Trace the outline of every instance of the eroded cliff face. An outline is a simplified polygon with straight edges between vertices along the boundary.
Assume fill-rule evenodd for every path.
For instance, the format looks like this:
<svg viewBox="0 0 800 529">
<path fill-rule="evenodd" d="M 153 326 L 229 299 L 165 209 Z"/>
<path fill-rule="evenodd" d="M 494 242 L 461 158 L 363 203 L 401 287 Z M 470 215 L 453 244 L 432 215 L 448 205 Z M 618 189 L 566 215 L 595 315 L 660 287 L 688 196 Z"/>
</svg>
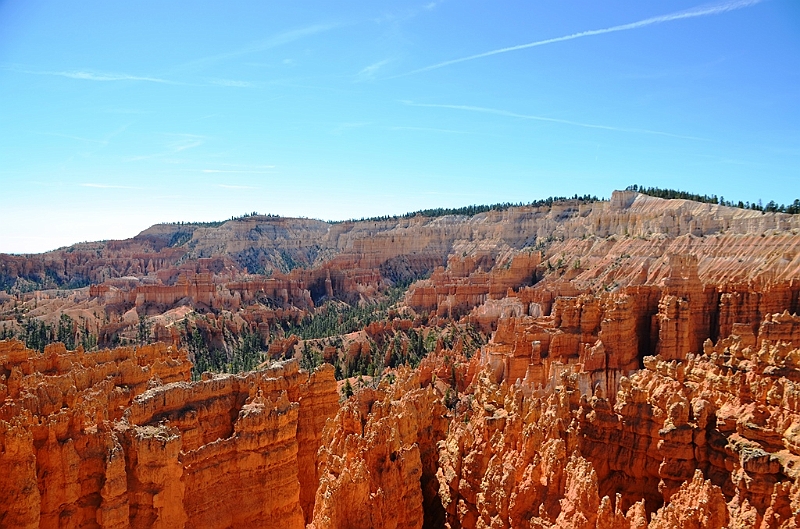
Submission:
<svg viewBox="0 0 800 529">
<path fill-rule="evenodd" d="M 472 322 L 492 331 L 500 316 L 549 315 L 555 298 L 616 291 L 632 287 L 664 286 L 676 267 L 671 259 L 697 257 L 696 277 L 681 278 L 699 284 L 700 291 L 665 300 L 665 317 L 677 320 L 704 316 L 703 303 L 713 308 L 706 334 L 713 339 L 730 334 L 733 323 L 758 324 L 765 314 L 796 309 L 800 288 L 800 216 L 758 212 L 681 200 L 665 200 L 620 190 L 607 202 L 566 201 L 539 207 L 517 207 L 470 216 L 416 217 L 338 223 L 260 216 L 231 220 L 218 226 L 156 225 L 130 240 L 86 243 L 40 255 L 0 257 L 0 288 L 9 288 L 15 296 L 0 299 L 0 318 L 9 331 L 22 332 L 18 314 L 55 326 L 65 313 L 81 326 L 81 334 L 94 334 L 102 347 L 135 340 L 139 318 L 152 319 L 157 340 L 178 342 L 186 337 L 175 323 L 186 318 L 186 309 L 206 313 L 230 313 L 238 325 L 229 330 L 235 335 L 256 331 L 265 347 L 281 324 L 296 324 L 330 299 L 365 305 L 382 300 L 387 287 L 407 283 L 430 274 L 430 279 L 413 283 L 405 300 L 411 309 L 456 320 L 469 313 Z M 222 346 L 222 332 L 191 316 L 191 327 L 199 327 L 215 345 Z M 675 347 L 685 350 L 701 344 L 674 335 Z M 47 289 L 90 285 L 67 294 Z"/>
<path fill-rule="evenodd" d="M 488 369 L 477 379 L 468 409 L 451 422 L 447 438 L 440 443 L 440 498 L 447 511 L 449 527 L 648 527 L 696 527 L 796 527 L 800 500 L 795 439 L 798 420 L 795 381 L 798 375 L 795 358 L 800 352 L 787 342 L 776 345 L 764 339 L 759 348 L 744 345 L 737 336 L 705 345 L 704 352 L 681 361 L 648 357 L 642 370 L 621 380 L 615 405 L 608 399 L 583 392 L 578 374 L 564 372 L 552 392 L 532 391 L 523 385 L 494 384 Z M 798 319 L 785 314 L 769 317 L 760 328 L 765 331 L 777 318 L 788 331 Z"/>
<path fill-rule="evenodd" d="M 436 443 L 446 436 L 447 420 L 441 397 L 430 383 L 420 379 L 420 373 L 401 369 L 393 385 L 385 381 L 375 389 L 365 388 L 349 399 L 325 429 L 319 454 L 319 485 L 311 528 L 317 529 L 339 527 L 362 528 L 404 528 L 441 527 L 443 512 L 437 496 L 435 475 L 437 463 Z"/>
<path fill-rule="evenodd" d="M 800 228 L 800 219 L 796 215 L 765 213 L 683 200 L 665 200 L 626 191 L 615 191 L 610 201 L 585 202 L 567 201 L 539 207 L 516 207 L 501 211 L 490 211 L 469 217 L 455 215 L 433 218 L 420 216 L 373 221 L 356 221 L 331 224 L 317 220 L 254 216 L 224 222 L 220 226 L 178 225 L 155 225 L 129 240 L 79 244 L 69 248 L 32 256 L 0 255 L 0 286 L 13 285 L 18 278 L 52 288 L 65 285 L 97 284 L 125 277 L 152 277 L 165 286 L 174 284 L 179 273 L 210 271 L 216 276 L 233 276 L 247 269 L 252 273 L 288 274 L 324 295 L 326 279 L 336 295 L 353 295 L 353 285 L 367 286 L 377 280 L 399 280 L 412 278 L 446 264 L 450 255 L 481 256 L 497 259 L 503 252 L 551 242 L 562 242 L 565 255 L 576 257 L 587 253 L 593 258 L 610 253 L 609 245 L 621 250 L 632 241 L 645 240 L 652 250 L 649 257 L 692 252 L 693 239 L 704 239 L 702 254 L 740 252 L 742 258 L 764 259 L 764 255 L 747 255 L 757 236 L 771 237 Z M 783 237 L 769 243 L 777 251 L 765 264 L 786 260 L 789 267 L 776 263 L 795 278 L 800 264 L 795 247 Z M 729 272 L 737 268 L 733 261 L 726 267 Z"/>
<path fill-rule="evenodd" d="M 0 342 L 0 395 L 5 400 L 0 410 L 0 463 L 5 470 L 0 477 L 0 522 L 6 527 L 227 527 L 249 525 L 257 527 L 305 527 L 304 508 L 311 513 L 314 499 L 307 492 L 316 489 L 315 465 L 310 454 L 316 454 L 324 420 L 339 408 L 332 366 L 322 367 L 310 375 L 292 361 L 247 374 L 209 376 L 198 382 L 189 382 L 190 365 L 184 352 L 162 344 L 89 353 L 67 351 L 61 346 L 49 346 L 43 354 L 25 349 L 20 342 Z"/>
<path fill-rule="evenodd" d="M 37 292 L 3 297 L 3 317 L 14 327 L 19 315 L 55 323 L 63 312 L 94 327 L 106 341 L 130 336 L 147 316 L 157 339 L 178 345 L 189 331 L 220 351 L 236 333 L 253 332 L 267 358 L 291 358 L 313 339 L 323 360 L 341 359 L 347 370 L 369 358 L 373 372 L 340 407 L 333 367 L 325 364 L 309 375 L 292 359 L 255 372 L 209 375 L 191 383 L 186 351 L 164 345 L 85 352 L 51 345 L 42 353 L 26 350 L 18 341 L 0 343 L 0 526 L 121 527 L 493 528 L 795 527 L 800 525 L 800 392 L 800 218 L 616 191 L 609 202 L 575 203 L 436 218 L 419 217 L 333 224 L 310 220 L 250 217 L 216 226 L 157 226 L 131 240 L 77 246 L 73 252 L 0 259 L 2 277 L 85 277 L 98 284 L 71 293 Z M 290 334 L 326 300 L 367 306 L 385 298 L 386 288 L 433 272 L 410 286 L 403 302 L 354 333 L 304 340 Z M 415 369 L 386 367 L 430 353 Z M 244 272 L 273 271 L 271 278 Z"/>
<path fill-rule="evenodd" d="M 347 401 L 325 430 L 319 457 L 320 480 L 312 528 L 337 527 L 564 528 L 726 527 L 787 528 L 800 524 L 799 413 L 796 383 L 800 378 L 800 318 L 784 313 L 767 315 L 755 331 L 701 344 L 701 350 L 678 359 L 649 355 L 627 375 L 617 374 L 617 391 L 607 396 L 602 386 L 585 383 L 590 374 L 578 365 L 553 371 L 544 385 L 529 379 L 502 379 L 485 357 L 464 358 L 450 350 L 431 355 L 416 371 L 400 370 L 393 384 L 385 380 L 376 388 L 364 388 Z M 499 330 L 494 339 L 512 334 L 529 335 L 529 328 Z M 422 456 L 434 445 L 436 457 Z"/>
</svg>

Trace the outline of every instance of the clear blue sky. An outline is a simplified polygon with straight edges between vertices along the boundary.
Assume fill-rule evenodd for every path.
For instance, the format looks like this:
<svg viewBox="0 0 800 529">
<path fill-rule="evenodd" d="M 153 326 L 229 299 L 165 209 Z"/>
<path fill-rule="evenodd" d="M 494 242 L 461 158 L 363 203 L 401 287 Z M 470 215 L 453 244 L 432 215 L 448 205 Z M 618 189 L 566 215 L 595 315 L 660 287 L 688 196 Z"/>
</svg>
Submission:
<svg viewBox="0 0 800 529">
<path fill-rule="evenodd" d="M 452 0 L 413 3 L 396 1 L 82 2 L 0 0 L 0 177 L 3 213 L 0 228 L 0 252 L 38 252 L 80 241 L 129 237 L 156 222 L 218 220 L 249 212 L 336 219 L 399 213 L 428 207 L 527 201 L 552 195 L 593 194 L 604 196 L 633 183 L 721 195 L 728 199 L 788 202 L 800 196 L 800 3 L 795 0 L 732 0 L 727 2 L 554 0 L 520 1 Z"/>
</svg>

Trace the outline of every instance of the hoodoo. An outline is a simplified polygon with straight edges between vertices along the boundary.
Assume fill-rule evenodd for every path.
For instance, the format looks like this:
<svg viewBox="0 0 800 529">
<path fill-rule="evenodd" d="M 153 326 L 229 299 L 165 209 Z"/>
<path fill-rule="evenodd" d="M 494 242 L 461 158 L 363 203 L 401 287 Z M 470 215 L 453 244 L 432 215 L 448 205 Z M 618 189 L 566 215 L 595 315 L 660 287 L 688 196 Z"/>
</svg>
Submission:
<svg viewBox="0 0 800 529">
<path fill-rule="evenodd" d="M 3 527 L 420 528 L 791 528 L 800 523 L 800 217 L 617 190 L 609 201 L 578 199 L 336 223 L 255 215 L 215 225 L 157 225 L 128 240 L 81 244 L 40 255 L 0 257 L 0 458 L 0 523 Z"/>
</svg>

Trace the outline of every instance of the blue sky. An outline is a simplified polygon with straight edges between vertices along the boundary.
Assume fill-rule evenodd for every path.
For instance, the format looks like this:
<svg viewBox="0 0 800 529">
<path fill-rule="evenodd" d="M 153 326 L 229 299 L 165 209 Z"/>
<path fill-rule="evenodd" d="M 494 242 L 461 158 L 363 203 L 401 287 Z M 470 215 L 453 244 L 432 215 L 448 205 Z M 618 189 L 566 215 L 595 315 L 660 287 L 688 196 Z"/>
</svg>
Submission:
<svg viewBox="0 0 800 529">
<path fill-rule="evenodd" d="M 248 212 L 335 219 L 401 213 L 428 207 L 528 201 L 553 195 L 592 194 L 603 196 L 633 183 L 721 195 L 728 199 L 789 202 L 800 196 L 800 4 L 794 0 L 736 0 L 707 3 L 686 1 L 500 0 L 293 2 L 73 2 L 0 0 L 0 178 L 3 200 L 0 252 L 38 252 L 81 241 L 131 237 L 155 222 L 217 220 Z"/>
</svg>

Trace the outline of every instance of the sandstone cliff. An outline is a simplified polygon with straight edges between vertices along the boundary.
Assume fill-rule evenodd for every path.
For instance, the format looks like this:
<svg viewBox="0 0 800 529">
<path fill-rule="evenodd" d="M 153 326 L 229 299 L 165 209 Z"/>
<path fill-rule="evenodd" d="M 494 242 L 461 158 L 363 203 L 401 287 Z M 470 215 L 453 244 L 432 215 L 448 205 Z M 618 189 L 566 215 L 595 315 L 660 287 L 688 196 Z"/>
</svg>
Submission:
<svg viewBox="0 0 800 529">
<path fill-rule="evenodd" d="M 259 527 L 305 527 L 304 508 L 311 513 L 316 482 L 314 459 L 325 420 L 339 407 L 332 367 L 321 368 L 309 376 L 292 361 L 244 375 L 220 375 L 189 383 L 190 366 L 185 353 L 162 344 L 87 353 L 49 346 L 43 354 L 25 349 L 19 342 L 0 342 L 0 395 L 5 400 L 0 410 L 0 462 L 5 470 L 0 489 L 0 520 L 5 527 L 230 527 L 250 524 Z"/>
<path fill-rule="evenodd" d="M 377 389 L 365 388 L 347 402 L 325 428 L 319 458 L 319 485 L 311 528 L 318 529 L 340 527 L 361 528 L 405 528 L 440 527 L 441 506 L 436 495 L 435 476 L 437 462 L 436 443 L 446 435 L 447 422 L 441 398 L 430 384 L 421 383 L 419 374 L 401 371 L 394 385 L 384 381 Z"/>
<path fill-rule="evenodd" d="M 267 343 L 271 324 L 295 323 L 316 306 L 332 298 L 360 305 L 378 302 L 389 285 L 406 283 L 431 273 L 430 279 L 412 285 L 405 301 L 414 310 L 456 319 L 475 310 L 469 319 L 492 331 L 500 315 L 549 315 L 554 298 L 615 291 L 634 286 L 657 286 L 675 297 L 663 300 L 663 327 L 700 315 L 708 317 L 685 337 L 675 333 L 669 346 L 685 352 L 709 337 L 727 336 L 735 323 L 756 326 L 766 313 L 797 310 L 800 293 L 800 216 L 759 212 L 682 200 L 663 200 L 627 191 L 614 193 L 608 202 L 565 201 L 548 206 L 517 207 L 470 216 L 416 217 L 334 223 L 305 219 L 252 216 L 215 225 L 157 225 L 126 241 L 90 243 L 33 256 L 0 256 L 0 285 L 16 294 L 0 303 L 0 318 L 10 331 L 21 332 L 17 311 L 55 325 L 61 313 L 82 319 L 105 347 L 136 336 L 136 319 L 124 318 L 134 308 L 137 316 L 158 317 L 185 306 L 203 313 L 227 311 L 243 316 Z M 672 276 L 675 256 L 696 258 L 695 276 Z M 72 291 L 72 305 L 60 306 L 52 302 L 68 294 L 43 288 L 89 285 L 86 291 Z M 169 331 L 158 339 L 176 339 Z M 50 309 L 38 309 L 38 302 L 49 304 Z M 705 305 L 715 311 L 706 316 Z"/>
<path fill-rule="evenodd" d="M 615 403 L 582 387 L 581 373 L 562 372 L 551 391 L 530 391 L 521 385 L 494 384 L 488 367 L 473 388 L 471 406 L 463 412 L 463 420 L 452 421 L 447 438 L 440 443 L 440 498 L 447 511 L 449 527 L 644 527 L 652 514 L 651 527 L 794 527 L 799 498 L 796 467 L 800 453 L 794 440 L 798 414 L 794 383 L 798 375 L 794 357 L 800 353 L 791 343 L 763 340 L 759 348 L 744 345 L 737 335 L 713 344 L 706 342 L 703 352 L 679 361 L 647 356 L 644 368 L 621 380 Z M 760 335 L 779 321 L 784 333 L 791 333 L 798 319 L 785 314 L 767 317 L 761 326 Z"/>
<path fill-rule="evenodd" d="M 778 213 L 766 213 L 681 200 L 665 200 L 626 191 L 615 191 L 610 201 L 590 202 L 566 201 L 548 206 L 511 208 L 503 211 L 491 211 L 472 216 L 414 217 L 372 221 L 357 221 L 332 224 L 316 220 L 255 216 L 232 220 L 217 226 L 181 225 L 156 225 L 129 240 L 82 244 L 36 256 L 0 256 L 0 286 L 13 285 L 17 278 L 53 287 L 69 284 L 98 284 L 113 278 L 152 276 L 167 284 L 178 274 L 168 269 L 208 270 L 217 275 L 239 271 L 285 273 L 298 268 L 312 269 L 327 268 L 332 274 L 296 272 L 298 279 L 312 280 L 319 294 L 324 295 L 326 278 L 332 280 L 333 293 L 348 294 L 353 284 L 368 284 L 376 278 L 369 273 L 380 269 L 380 276 L 392 280 L 412 278 L 446 264 L 450 254 L 479 255 L 489 253 L 496 257 L 505 250 L 561 241 L 576 245 L 595 240 L 620 239 L 647 240 L 650 247 L 662 247 L 675 240 L 708 239 L 705 254 L 715 250 L 746 257 L 755 237 L 779 237 L 769 244 L 776 248 L 775 260 L 788 260 L 788 270 L 796 274 L 799 264 L 796 244 L 781 235 L 800 228 L 800 217 Z M 574 250 L 566 255 L 579 256 Z"/>
</svg>

